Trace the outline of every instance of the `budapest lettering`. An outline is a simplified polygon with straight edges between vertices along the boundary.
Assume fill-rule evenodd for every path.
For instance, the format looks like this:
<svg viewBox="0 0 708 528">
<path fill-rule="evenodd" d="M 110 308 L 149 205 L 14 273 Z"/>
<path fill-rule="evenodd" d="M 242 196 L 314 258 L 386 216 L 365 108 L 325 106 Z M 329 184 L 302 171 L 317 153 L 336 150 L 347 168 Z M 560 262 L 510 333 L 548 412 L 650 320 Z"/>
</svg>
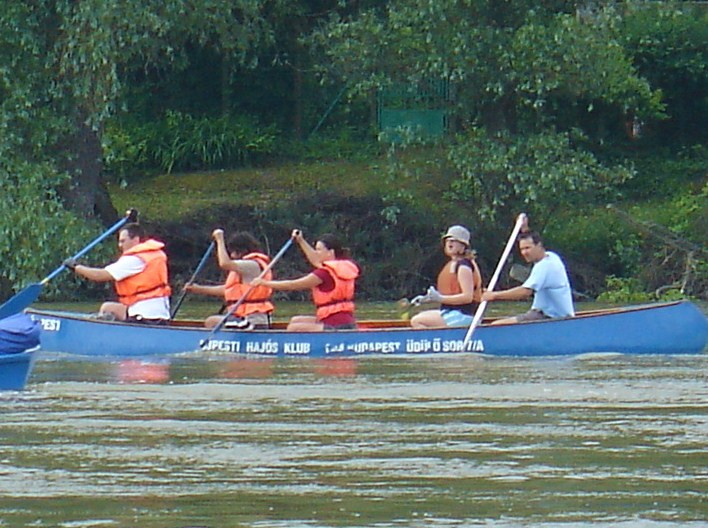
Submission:
<svg viewBox="0 0 708 528">
<path fill-rule="evenodd" d="M 432 339 L 407 339 L 403 342 L 399 341 L 369 341 L 349 343 L 344 342 L 332 343 L 324 343 L 323 348 L 324 355 L 396 354 L 401 353 L 417 354 L 432 353 L 469 352 L 484 352 L 484 344 L 482 340 L 472 340 L 464 350 L 463 340 L 446 340 L 438 338 Z M 231 340 L 211 340 L 203 344 L 202 350 L 212 351 L 241 353 L 272 356 L 280 354 L 288 356 L 307 355 L 320 352 L 310 342 L 290 341 L 283 342 L 272 339 L 239 341 Z"/>
</svg>

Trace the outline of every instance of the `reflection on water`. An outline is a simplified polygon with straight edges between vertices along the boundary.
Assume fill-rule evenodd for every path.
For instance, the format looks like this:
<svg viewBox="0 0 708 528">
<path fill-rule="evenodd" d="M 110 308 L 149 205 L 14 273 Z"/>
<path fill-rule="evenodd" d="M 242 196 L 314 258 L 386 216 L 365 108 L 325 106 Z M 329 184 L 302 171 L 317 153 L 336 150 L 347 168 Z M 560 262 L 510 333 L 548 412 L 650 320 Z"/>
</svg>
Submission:
<svg viewBox="0 0 708 528">
<path fill-rule="evenodd" d="M 474 356 L 305 360 L 284 360 L 197 356 L 161 361 L 93 361 L 57 356 L 40 359 L 26 392 L 0 392 L 0 526 L 71 527 L 224 527 L 435 526 L 623 526 L 704 526 L 708 513 L 708 460 L 705 453 L 708 424 L 707 356 L 677 357 L 599 356 L 576 359 L 487 359 Z"/>
<path fill-rule="evenodd" d="M 276 359 L 258 359 L 240 358 L 224 361 L 219 367 L 219 374 L 221 377 L 234 379 L 247 378 L 255 378 L 253 379 L 267 378 L 273 375 L 273 366 Z"/>
<path fill-rule="evenodd" d="M 349 377 L 357 375 L 357 360 L 349 358 L 327 358 L 323 359 L 318 359 L 312 362 L 313 371 L 317 374 L 323 376 Z"/>
<path fill-rule="evenodd" d="M 169 366 L 168 362 L 152 362 L 147 360 L 123 359 L 114 364 L 113 376 L 117 382 L 124 383 L 165 383 L 169 381 Z"/>
<path fill-rule="evenodd" d="M 199 366 L 198 361 L 189 362 L 161 357 L 157 359 L 144 358 L 140 359 L 106 358 L 95 360 L 70 358 L 70 364 L 74 366 L 81 365 L 74 373 L 78 380 L 89 374 L 93 381 L 127 384 L 160 384 L 193 382 L 187 374 L 194 376 L 197 372 L 208 379 L 262 379 L 274 376 L 279 367 L 276 358 L 253 358 L 243 357 L 226 359 L 222 357 Z M 297 370 L 304 373 L 312 373 L 318 376 L 331 377 L 351 377 L 357 375 L 358 360 L 351 358 L 320 358 L 301 361 Z M 68 372 L 63 372 L 59 379 L 66 379 Z M 284 363 L 289 371 L 293 366 Z M 60 355 L 52 355 L 55 362 Z M 44 355 L 45 360 L 52 359 Z M 61 370 L 72 370 L 63 368 Z"/>
</svg>

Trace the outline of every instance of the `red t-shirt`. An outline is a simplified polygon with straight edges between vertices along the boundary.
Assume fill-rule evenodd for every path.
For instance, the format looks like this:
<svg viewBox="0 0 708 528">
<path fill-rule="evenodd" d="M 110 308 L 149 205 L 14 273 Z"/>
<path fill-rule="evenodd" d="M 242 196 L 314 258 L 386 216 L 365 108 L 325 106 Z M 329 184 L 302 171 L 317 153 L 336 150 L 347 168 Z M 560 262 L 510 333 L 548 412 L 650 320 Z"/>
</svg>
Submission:
<svg viewBox="0 0 708 528">
<path fill-rule="evenodd" d="M 355 324 L 355 320 L 354 313 L 349 311 L 343 311 L 332 314 L 319 322 L 329 326 L 335 327 L 343 325 L 348 325 Z M 321 268 L 317 268 L 312 273 L 316 275 L 322 282 L 320 285 L 316 286 L 321 292 L 329 292 L 333 290 L 335 286 L 335 281 L 328 270 Z"/>
</svg>

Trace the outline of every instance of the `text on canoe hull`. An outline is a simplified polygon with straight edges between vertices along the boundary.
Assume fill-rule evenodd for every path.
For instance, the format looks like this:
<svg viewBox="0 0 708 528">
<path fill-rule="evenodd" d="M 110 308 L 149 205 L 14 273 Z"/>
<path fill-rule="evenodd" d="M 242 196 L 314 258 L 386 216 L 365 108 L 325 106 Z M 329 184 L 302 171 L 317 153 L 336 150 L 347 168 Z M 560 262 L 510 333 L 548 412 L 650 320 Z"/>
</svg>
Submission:
<svg viewBox="0 0 708 528">
<path fill-rule="evenodd" d="M 432 339 L 407 339 L 403 342 L 399 341 L 376 341 L 349 343 L 324 343 L 324 355 L 347 354 L 359 354 L 376 353 L 380 354 L 458 352 L 466 351 L 471 352 L 484 352 L 484 344 L 482 340 L 472 340 L 465 350 L 463 346 L 463 340 L 447 340 L 436 338 Z M 280 342 L 272 340 L 245 341 L 245 342 L 229 340 L 211 340 L 203 346 L 203 350 L 226 352 L 271 355 L 277 355 L 281 352 L 285 355 L 310 355 L 314 350 L 313 344 L 309 342 Z"/>
</svg>

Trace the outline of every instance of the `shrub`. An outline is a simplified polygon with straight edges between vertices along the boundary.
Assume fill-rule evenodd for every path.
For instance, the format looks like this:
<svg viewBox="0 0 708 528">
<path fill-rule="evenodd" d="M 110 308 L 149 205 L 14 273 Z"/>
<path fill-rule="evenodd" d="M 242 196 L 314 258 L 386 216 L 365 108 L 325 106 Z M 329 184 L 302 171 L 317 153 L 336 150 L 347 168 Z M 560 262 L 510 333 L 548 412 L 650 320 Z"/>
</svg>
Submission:
<svg viewBox="0 0 708 528">
<path fill-rule="evenodd" d="M 650 151 L 640 150 L 630 159 L 636 170 L 636 176 L 619 187 L 627 198 L 640 199 L 674 194 L 681 191 L 687 183 L 704 181 L 708 156 L 708 147 L 701 145 L 695 145 L 682 148 L 676 155 L 667 149 L 660 149 L 654 148 Z"/>
<path fill-rule="evenodd" d="M 0 194 L 4 198 L 0 203 L 0 258 L 3 264 L 0 276 L 0 299 L 5 299 L 29 284 L 36 282 L 60 265 L 63 259 L 77 251 L 103 230 L 94 222 L 85 222 L 66 210 L 54 188 L 68 182 L 68 175 L 57 171 L 49 165 L 32 164 L 7 156 L 0 161 Z M 74 278 L 73 274 L 65 273 L 42 287 L 42 300 L 52 299 L 60 294 L 60 298 L 66 299 L 71 297 L 83 281 Z M 103 244 L 93 250 L 86 260 L 100 257 L 110 247 Z"/>
<path fill-rule="evenodd" d="M 130 179 L 135 173 L 151 169 L 158 169 L 167 173 L 177 170 L 201 170 L 240 167 L 256 161 L 274 151 L 276 132 L 274 127 L 260 127 L 254 120 L 244 116 L 198 117 L 175 111 L 168 111 L 162 120 L 145 124 L 113 123 L 107 127 L 103 142 L 105 168 L 119 180 Z"/>
<path fill-rule="evenodd" d="M 639 280 L 635 278 L 624 278 L 616 277 L 611 275 L 606 278 L 606 290 L 598 296 L 597 300 L 602 302 L 619 303 L 637 303 L 648 302 L 652 300 L 652 295 L 643 291 Z"/>
<path fill-rule="evenodd" d="M 105 170 L 112 175 L 114 179 L 124 184 L 134 179 L 139 171 L 144 170 L 147 166 L 149 157 L 147 140 L 137 127 L 121 127 L 114 123 L 107 126 L 102 138 L 103 161 Z"/>
<path fill-rule="evenodd" d="M 367 159 L 380 153 L 380 146 L 373 135 L 364 134 L 351 127 L 344 127 L 336 131 L 325 131 L 312 135 L 304 140 L 283 140 L 278 151 L 279 158 L 307 161 L 320 160 L 320 161 L 343 160 L 352 161 L 356 160 Z"/>
</svg>

